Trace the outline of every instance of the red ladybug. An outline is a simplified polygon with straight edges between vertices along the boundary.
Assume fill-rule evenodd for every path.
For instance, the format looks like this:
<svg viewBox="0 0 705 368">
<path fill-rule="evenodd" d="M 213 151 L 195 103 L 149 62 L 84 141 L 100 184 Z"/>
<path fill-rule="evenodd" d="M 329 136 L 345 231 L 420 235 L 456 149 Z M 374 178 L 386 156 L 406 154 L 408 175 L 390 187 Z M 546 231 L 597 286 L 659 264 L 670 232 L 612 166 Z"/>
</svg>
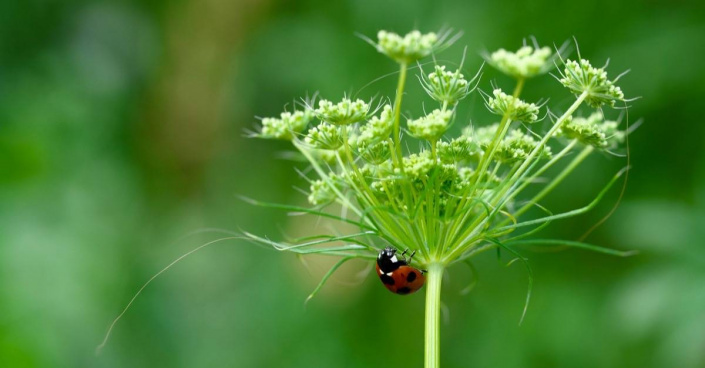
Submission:
<svg viewBox="0 0 705 368">
<path fill-rule="evenodd" d="M 403 258 L 405 251 L 401 254 L 401 260 L 396 255 L 397 250 L 391 247 L 387 247 L 381 250 L 377 259 L 376 269 L 381 281 L 388 290 L 399 295 L 405 295 L 410 294 L 418 290 L 424 285 L 425 281 L 424 271 L 415 268 L 409 265 L 415 252 L 415 250 L 407 260 Z"/>
</svg>

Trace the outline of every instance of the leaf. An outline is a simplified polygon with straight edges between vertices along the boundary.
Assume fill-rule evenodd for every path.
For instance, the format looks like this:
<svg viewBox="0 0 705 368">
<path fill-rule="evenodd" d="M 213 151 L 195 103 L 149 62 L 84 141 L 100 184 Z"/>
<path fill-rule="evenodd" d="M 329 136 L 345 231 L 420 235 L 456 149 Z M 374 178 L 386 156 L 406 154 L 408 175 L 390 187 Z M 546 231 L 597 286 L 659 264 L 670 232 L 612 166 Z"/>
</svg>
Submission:
<svg viewBox="0 0 705 368">
<path fill-rule="evenodd" d="M 640 253 L 636 250 L 630 251 L 621 251 L 603 247 L 582 242 L 552 239 L 532 239 L 530 240 L 519 240 L 506 242 L 509 245 L 544 245 L 548 244 L 561 245 L 569 247 L 579 248 L 592 251 L 616 256 L 625 257 L 631 256 Z"/>
<path fill-rule="evenodd" d="M 330 277 L 334 274 L 336 270 L 346 262 L 354 258 L 355 257 L 346 257 L 341 259 L 330 268 L 328 272 L 324 275 L 322 279 L 316 287 L 306 299 L 304 304 L 307 304 L 319 291 L 325 284 Z"/>
<path fill-rule="evenodd" d="M 261 244 L 269 245 L 280 251 L 289 251 L 304 254 L 317 253 L 324 252 L 328 250 L 333 250 L 337 251 L 344 250 L 349 250 L 368 249 L 367 247 L 359 244 L 350 244 L 343 246 L 324 248 L 301 249 L 310 246 L 324 244 L 342 240 L 346 240 L 361 236 L 368 235 L 368 232 L 359 233 L 342 236 L 331 237 L 326 239 L 319 240 L 293 245 L 276 242 L 269 239 L 246 232 L 244 232 L 244 235 L 251 240 Z"/>
<path fill-rule="evenodd" d="M 528 287 L 527 294 L 523 311 L 519 323 L 521 325 L 527 312 L 529 303 L 530 301 L 533 284 L 533 272 L 527 259 L 525 258 L 517 252 L 510 248 L 506 245 L 496 239 L 488 238 L 487 240 L 495 244 L 513 254 L 524 264 L 529 276 Z M 512 260 L 508 265 L 509 266 L 516 260 Z"/>
<path fill-rule="evenodd" d="M 582 214 L 590 210 L 596 206 L 608 191 L 621 176 L 625 172 L 622 170 L 614 176 L 598 194 L 595 199 L 586 206 L 570 211 L 558 214 L 537 219 L 527 221 L 516 224 L 505 226 L 498 229 L 496 231 L 500 232 L 510 228 L 515 228 L 528 226 L 554 220 L 566 218 Z"/>
<path fill-rule="evenodd" d="M 349 223 L 371 231 L 376 231 L 376 229 L 370 226 L 360 222 L 313 209 L 310 208 L 272 203 L 258 201 L 244 196 L 239 196 L 242 200 L 253 205 L 269 208 L 272 208 L 305 213 L 319 216 L 323 217 L 337 220 L 343 222 Z"/>
</svg>

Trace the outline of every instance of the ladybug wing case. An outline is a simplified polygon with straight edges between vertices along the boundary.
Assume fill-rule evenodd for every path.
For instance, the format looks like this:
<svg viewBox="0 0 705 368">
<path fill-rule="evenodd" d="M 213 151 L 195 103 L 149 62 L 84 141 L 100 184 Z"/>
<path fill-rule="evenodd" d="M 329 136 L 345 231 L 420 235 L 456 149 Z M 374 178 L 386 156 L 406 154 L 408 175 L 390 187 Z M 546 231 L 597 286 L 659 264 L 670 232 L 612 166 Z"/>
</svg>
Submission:
<svg viewBox="0 0 705 368">
<path fill-rule="evenodd" d="M 418 270 L 412 267 L 405 265 L 398 268 L 389 274 L 385 274 L 380 268 L 378 264 L 376 268 L 379 277 L 385 287 L 391 292 L 402 295 L 410 294 L 420 289 L 425 284 L 425 276 Z"/>
</svg>

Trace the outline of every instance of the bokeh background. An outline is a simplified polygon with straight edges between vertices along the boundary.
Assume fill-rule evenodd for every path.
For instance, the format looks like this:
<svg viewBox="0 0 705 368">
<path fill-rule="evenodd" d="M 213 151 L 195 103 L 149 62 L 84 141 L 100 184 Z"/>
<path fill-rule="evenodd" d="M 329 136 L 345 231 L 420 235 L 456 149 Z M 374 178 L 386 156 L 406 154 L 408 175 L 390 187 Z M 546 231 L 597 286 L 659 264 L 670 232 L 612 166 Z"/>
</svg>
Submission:
<svg viewBox="0 0 705 368">
<path fill-rule="evenodd" d="M 438 58 L 456 63 L 468 46 L 467 72 L 480 67 L 479 50 L 517 47 L 530 34 L 549 45 L 577 37 L 583 55 L 600 64 L 611 57 L 611 75 L 632 69 L 620 84 L 628 96 L 642 96 L 629 111 L 629 120 L 645 122 L 631 137 L 632 169 L 623 203 L 609 221 L 591 235 L 590 242 L 615 248 L 640 250 L 640 256 L 624 259 L 578 251 L 527 253 L 535 269 L 535 289 L 525 324 L 518 326 L 528 278 L 521 266 L 504 267 L 490 254 L 478 257 L 479 283 L 468 296 L 459 293 L 472 280 L 467 268 L 452 268 L 444 285 L 445 323 L 442 328 L 442 359 L 445 367 L 705 367 L 705 127 L 703 123 L 705 10 L 701 1 L 510 2 L 506 1 L 404 1 L 158 0 L 140 1 L 29 0 L 0 2 L 0 367 L 420 367 L 423 353 L 423 293 L 401 298 L 385 291 L 373 275 L 358 277 L 369 265 L 361 263 L 347 265 L 305 308 L 303 301 L 329 266 L 331 260 L 311 258 L 302 263 L 295 257 L 235 241 L 209 247 L 178 264 L 151 284 L 117 325 L 111 340 L 99 357 L 93 353 L 111 321 L 144 281 L 176 257 L 220 235 L 207 229 L 245 230 L 275 238 L 314 233 L 322 223 L 243 203 L 236 195 L 292 204 L 306 203 L 294 187 L 303 187 L 286 156 L 287 144 L 243 138 L 259 116 L 275 115 L 295 98 L 317 91 L 332 99 L 360 91 L 360 97 L 394 94 L 394 75 L 359 91 L 367 83 L 397 68 L 354 34 L 374 36 L 379 28 L 401 32 L 451 27 L 464 32 L 462 40 Z M 556 211 L 585 205 L 626 160 L 597 154 L 544 203 Z M 610 210 L 620 193 L 615 188 L 596 210 L 579 218 L 553 224 L 542 236 L 575 239 Z M 550 76 L 526 85 L 527 100 L 550 96 L 553 109 L 563 109 L 571 98 Z M 492 122 L 476 96 L 465 101 L 461 113 L 479 124 Z M 420 89 L 412 77 L 405 112 L 421 112 Z M 491 81 L 511 89 L 510 80 L 487 69 L 480 87 L 489 91 Z"/>
</svg>

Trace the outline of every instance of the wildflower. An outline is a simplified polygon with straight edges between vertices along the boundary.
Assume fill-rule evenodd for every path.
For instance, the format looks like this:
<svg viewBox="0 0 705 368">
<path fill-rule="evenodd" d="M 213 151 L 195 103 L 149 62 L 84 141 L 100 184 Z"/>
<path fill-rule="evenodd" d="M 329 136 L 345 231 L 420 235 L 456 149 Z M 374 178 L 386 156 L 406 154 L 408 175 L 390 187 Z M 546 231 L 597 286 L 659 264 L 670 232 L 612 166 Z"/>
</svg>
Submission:
<svg viewBox="0 0 705 368">
<path fill-rule="evenodd" d="M 479 148 L 476 142 L 474 142 L 469 136 L 461 136 L 445 143 L 444 141 L 438 142 L 437 148 L 439 157 L 442 162 L 453 163 L 463 163 L 474 159 L 479 154 Z"/>
<path fill-rule="evenodd" d="M 509 132 L 503 141 L 499 144 L 495 158 L 498 162 L 510 163 L 525 160 L 534 149 L 538 146 L 538 142 L 531 136 L 522 132 L 518 129 L 514 129 Z M 541 148 L 539 157 L 544 158 L 551 158 L 551 151 L 550 147 L 545 146 Z"/>
<path fill-rule="evenodd" d="M 515 52 L 508 51 L 504 49 L 500 49 L 485 57 L 490 64 L 502 72 L 517 79 L 527 79 L 547 72 L 552 68 L 551 57 L 552 53 L 550 47 L 535 48 L 528 46 L 524 46 Z"/>
<path fill-rule="evenodd" d="M 376 45 L 377 50 L 391 58 L 399 63 L 408 64 L 414 62 L 431 54 L 436 46 L 439 39 L 438 35 L 434 32 L 423 34 L 417 30 L 411 31 L 403 37 L 395 33 L 382 30 L 377 33 L 378 41 Z"/>
<path fill-rule="evenodd" d="M 324 150 L 336 150 L 341 147 L 342 147 L 345 142 L 340 127 L 326 123 L 322 123 L 308 131 L 308 134 L 306 135 L 305 142 L 316 148 Z"/>
<path fill-rule="evenodd" d="M 315 114 L 321 121 L 335 125 L 351 125 L 366 120 L 370 111 L 370 105 L 360 99 L 353 101 L 347 98 L 343 98 L 341 102 L 335 104 L 327 100 L 320 100 L 318 109 L 315 110 Z"/>
<path fill-rule="evenodd" d="M 387 139 L 391 134 L 393 126 L 393 120 L 392 107 L 389 105 L 385 105 L 382 110 L 379 117 L 375 116 L 368 122 L 360 126 L 360 133 L 358 137 L 358 143 L 362 142 L 371 143 L 382 141 Z"/>
<path fill-rule="evenodd" d="M 422 86 L 429 96 L 435 100 L 446 104 L 453 105 L 463 99 L 472 92 L 471 83 L 479 77 L 479 72 L 470 82 L 465 79 L 464 75 L 460 73 L 460 69 L 453 71 L 446 71 L 444 66 L 435 65 L 435 71 L 426 76 L 422 75 L 420 78 Z"/>
<path fill-rule="evenodd" d="M 613 81 L 608 80 L 606 71 L 602 68 L 596 68 L 592 66 L 588 60 L 580 59 L 580 61 L 567 60 L 565 63 L 565 69 L 561 74 L 560 83 L 566 87 L 574 94 L 578 96 L 586 93 L 585 101 L 590 107 L 598 108 L 606 104 L 613 107 L 616 101 L 624 101 L 624 95 L 620 88 L 614 84 L 619 77 Z"/>
<path fill-rule="evenodd" d="M 280 114 L 280 118 L 266 118 L 262 119 L 262 128 L 258 136 L 263 138 L 289 140 L 293 139 L 295 135 L 304 131 L 311 119 L 311 115 L 309 111 L 284 112 Z"/>
<path fill-rule="evenodd" d="M 380 142 L 368 144 L 366 141 L 362 141 L 357 148 L 359 155 L 362 158 L 367 162 L 378 165 L 390 159 L 391 153 L 388 146 L 387 142 Z"/>
<path fill-rule="evenodd" d="M 527 123 L 534 123 L 538 118 L 539 107 L 532 103 L 527 103 L 515 97 L 506 94 L 500 89 L 495 89 L 493 92 L 494 98 L 490 97 L 487 102 L 487 106 L 491 112 L 502 116 L 507 115 L 510 121 L 519 121 Z"/>
<path fill-rule="evenodd" d="M 316 180 L 311 183 L 310 189 L 310 193 L 308 197 L 308 202 L 315 206 L 326 204 L 331 202 L 335 200 L 335 193 L 331 189 L 329 184 L 323 180 Z"/>
<path fill-rule="evenodd" d="M 453 114 L 453 112 L 449 110 L 445 110 L 435 109 L 429 114 L 423 117 L 413 120 L 408 120 L 407 124 L 411 133 L 414 137 L 431 141 L 437 141 L 446 131 L 451 118 Z"/>
<path fill-rule="evenodd" d="M 625 134 L 617 129 L 618 123 L 613 121 L 605 121 L 601 112 L 595 112 L 586 118 L 582 117 L 576 117 L 567 120 L 556 133 L 570 139 L 576 139 L 583 144 L 593 146 L 597 148 L 605 148 L 612 147 L 621 142 Z"/>
</svg>

